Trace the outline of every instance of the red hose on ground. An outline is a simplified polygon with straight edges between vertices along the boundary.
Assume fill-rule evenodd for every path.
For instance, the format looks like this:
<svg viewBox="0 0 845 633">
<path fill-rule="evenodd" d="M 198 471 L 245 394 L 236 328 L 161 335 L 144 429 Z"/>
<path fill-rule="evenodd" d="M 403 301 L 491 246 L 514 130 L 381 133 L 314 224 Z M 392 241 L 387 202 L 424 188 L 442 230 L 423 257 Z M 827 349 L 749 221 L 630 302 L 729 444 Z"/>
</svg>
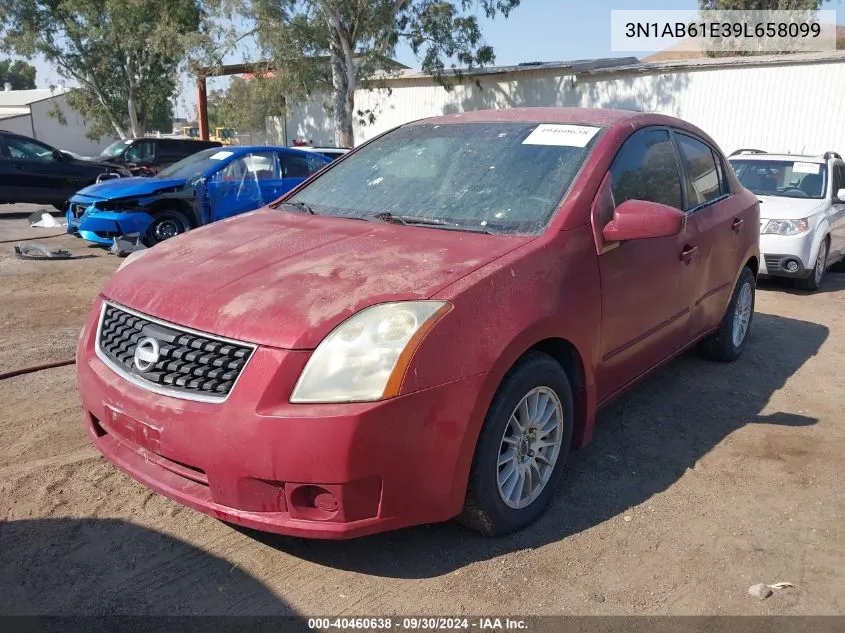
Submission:
<svg viewBox="0 0 845 633">
<path fill-rule="evenodd" d="M 19 369 L 4 373 L 0 373 L 0 380 L 2 380 L 30 373 L 33 373 L 44 370 L 54 368 L 75 364 L 75 359 L 70 359 L 68 360 L 58 361 Z"/>
</svg>

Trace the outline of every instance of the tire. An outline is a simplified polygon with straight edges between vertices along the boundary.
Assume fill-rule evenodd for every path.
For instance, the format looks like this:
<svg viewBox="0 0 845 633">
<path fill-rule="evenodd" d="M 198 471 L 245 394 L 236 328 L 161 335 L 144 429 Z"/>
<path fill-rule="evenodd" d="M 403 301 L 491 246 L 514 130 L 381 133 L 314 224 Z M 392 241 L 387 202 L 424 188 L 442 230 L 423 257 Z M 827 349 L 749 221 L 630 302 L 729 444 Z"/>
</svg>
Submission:
<svg viewBox="0 0 845 633">
<path fill-rule="evenodd" d="M 746 266 L 741 273 L 724 316 L 717 330 L 699 343 L 699 352 L 705 359 L 723 362 L 733 362 L 741 356 L 747 342 L 753 319 L 755 299 L 756 279 L 751 269 Z M 734 338 L 734 325 L 737 318 L 741 318 L 736 307 L 740 304 L 740 313 L 748 317 L 740 337 Z"/>
<path fill-rule="evenodd" d="M 190 221 L 181 211 L 167 209 L 158 211 L 153 214 L 153 221 L 145 233 L 143 241 L 146 246 L 150 247 L 165 240 L 188 231 L 191 227 Z"/>
<path fill-rule="evenodd" d="M 528 352 L 505 376 L 492 401 L 479 436 L 470 473 L 465 507 L 458 520 L 465 525 L 487 536 L 501 536 L 521 529 L 532 523 L 543 513 L 560 481 L 571 444 L 574 418 L 574 407 L 572 389 L 566 372 L 551 356 L 538 352 Z M 517 440 L 517 427 L 510 423 L 512 416 L 518 424 L 524 417 L 524 411 L 517 411 L 520 404 L 530 396 L 539 400 L 527 400 L 537 407 L 545 400 L 547 413 L 552 408 L 550 420 L 560 420 L 552 431 L 540 432 L 522 441 Z M 526 466 L 518 461 L 522 455 L 529 465 L 523 472 L 530 472 L 537 484 L 536 489 L 520 502 L 516 488 L 521 476 L 525 491 L 525 476 L 518 474 Z M 540 448 L 535 442 L 543 439 L 553 442 Z M 512 452 L 513 458 L 501 465 L 500 458 L 507 458 L 507 452 Z M 504 497 L 510 489 L 512 496 L 509 503 Z M 549 456 L 550 465 L 537 457 Z M 516 479 L 505 477 L 511 471 Z"/>
<path fill-rule="evenodd" d="M 818 290 L 826 272 L 826 262 L 829 251 L 829 238 L 827 235 L 820 245 L 814 267 L 810 273 L 806 278 L 794 280 L 797 288 L 808 291 L 814 291 Z"/>
</svg>

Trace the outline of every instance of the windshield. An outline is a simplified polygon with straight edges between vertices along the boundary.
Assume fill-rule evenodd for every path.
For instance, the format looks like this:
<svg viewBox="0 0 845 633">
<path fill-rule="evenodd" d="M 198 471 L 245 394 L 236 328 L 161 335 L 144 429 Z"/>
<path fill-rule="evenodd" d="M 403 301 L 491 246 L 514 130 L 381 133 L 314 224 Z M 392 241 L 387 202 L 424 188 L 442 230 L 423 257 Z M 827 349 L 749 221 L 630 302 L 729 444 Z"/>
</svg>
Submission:
<svg viewBox="0 0 845 633">
<path fill-rule="evenodd" d="M 537 233 L 546 225 L 590 151 L 600 128 L 580 125 L 556 125 L 520 122 L 497 123 L 413 124 L 402 127 L 361 148 L 290 198 L 288 202 L 305 204 L 317 213 L 348 217 L 372 217 L 384 213 L 440 224 L 510 233 Z"/>
<path fill-rule="evenodd" d="M 171 165 L 160 172 L 156 177 L 161 178 L 183 178 L 187 179 L 202 175 L 209 170 L 219 166 L 221 161 L 231 156 L 233 152 L 222 150 L 218 147 L 214 147 L 206 150 L 202 150 L 183 159 Z"/>
<path fill-rule="evenodd" d="M 730 160 L 732 166 L 742 185 L 758 195 L 822 199 L 825 193 L 827 170 L 824 164 L 813 162 L 803 162 L 799 160 Z"/>
<path fill-rule="evenodd" d="M 121 140 L 114 143 L 110 145 L 101 152 L 99 156 L 105 158 L 115 157 L 121 154 L 125 149 L 131 142 L 131 140 L 127 141 Z"/>
</svg>

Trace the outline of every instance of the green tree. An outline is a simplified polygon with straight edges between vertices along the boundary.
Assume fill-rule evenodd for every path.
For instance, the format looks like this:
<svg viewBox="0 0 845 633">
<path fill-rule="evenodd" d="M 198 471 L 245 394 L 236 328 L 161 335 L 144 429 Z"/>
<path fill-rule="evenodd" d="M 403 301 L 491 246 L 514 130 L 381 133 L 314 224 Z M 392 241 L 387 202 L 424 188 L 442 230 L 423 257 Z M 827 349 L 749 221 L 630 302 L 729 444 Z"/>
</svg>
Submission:
<svg viewBox="0 0 845 633">
<path fill-rule="evenodd" d="M 283 84 L 277 76 L 255 76 L 249 79 L 233 76 L 224 95 L 215 95 L 214 101 L 209 100 L 209 121 L 216 120 L 216 125 L 230 127 L 244 131 L 264 130 L 266 117 L 284 115 L 286 106 Z"/>
<path fill-rule="evenodd" d="M 818 10 L 824 0 L 699 0 L 699 7 L 703 10 L 758 10 L 762 11 L 777 10 Z"/>
<path fill-rule="evenodd" d="M 23 61 L 19 60 L 12 61 L 13 60 L 0 60 L 0 88 L 6 83 L 10 83 L 13 90 L 19 90 L 32 89 L 36 88 L 35 79 L 36 75 L 36 71 L 35 67 Z"/>
<path fill-rule="evenodd" d="M 163 114 L 171 111 L 170 100 L 177 88 L 178 70 L 188 51 L 197 48 L 203 41 L 209 6 L 202 0 L 24 0 L 3 3 L 0 9 L 0 32 L 4 46 L 29 59 L 39 54 L 55 65 L 62 76 L 76 81 L 80 87 L 69 94 L 69 103 L 92 124 L 88 135 L 95 138 L 108 134 L 116 134 L 122 138 L 142 136 L 151 125 L 160 126 Z"/>
<path fill-rule="evenodd" d="M 470 69 L 492 63 L 495 58 L 492 48 L 484 42 L 475 11 L 479 9 L 490 19 L 498 15 L 508 16 L 521 0 L 232 0 L 241 15 L 252 21 L 261 48 L 274 62 L 286 94 L 295 99 L 319 90 L 332 95 L 329 107 L 336 122 L 336 143 L 342 146 L 353 146 L 353 118 L 368 114 L 355 111 L 355 89 L 378 87 L 380 78 L 393 69 L 389 59 L 400 42 L 407 43 L 421 60 L 422 70 L 432 75 L 448 90 L 460 76 L 459 67 Z"/>
</svg>

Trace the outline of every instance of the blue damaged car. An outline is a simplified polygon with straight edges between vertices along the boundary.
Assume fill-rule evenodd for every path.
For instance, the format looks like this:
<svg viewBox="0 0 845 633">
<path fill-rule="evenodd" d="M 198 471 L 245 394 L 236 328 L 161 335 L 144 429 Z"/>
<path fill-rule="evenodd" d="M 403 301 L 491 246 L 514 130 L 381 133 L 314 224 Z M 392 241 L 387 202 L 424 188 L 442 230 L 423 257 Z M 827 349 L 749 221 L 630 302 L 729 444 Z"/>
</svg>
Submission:
<svg viewBox="0 0 845 633">
<path fill-rule="evenodd" d="M 71 198 L 66 211 L 68 232 L 95 243 L 111 245 L 116 237 L 137 235 L 145 245 L 149 246 L 202 225 L 259 208 L 273 201 L 330 163 L 331 159 L 315 153 L 284 147 L 228 147 L 203 150 L 171 165 L 153 177 L 131 177 L 110 179 L 82 189 Z"/>
</svg>

